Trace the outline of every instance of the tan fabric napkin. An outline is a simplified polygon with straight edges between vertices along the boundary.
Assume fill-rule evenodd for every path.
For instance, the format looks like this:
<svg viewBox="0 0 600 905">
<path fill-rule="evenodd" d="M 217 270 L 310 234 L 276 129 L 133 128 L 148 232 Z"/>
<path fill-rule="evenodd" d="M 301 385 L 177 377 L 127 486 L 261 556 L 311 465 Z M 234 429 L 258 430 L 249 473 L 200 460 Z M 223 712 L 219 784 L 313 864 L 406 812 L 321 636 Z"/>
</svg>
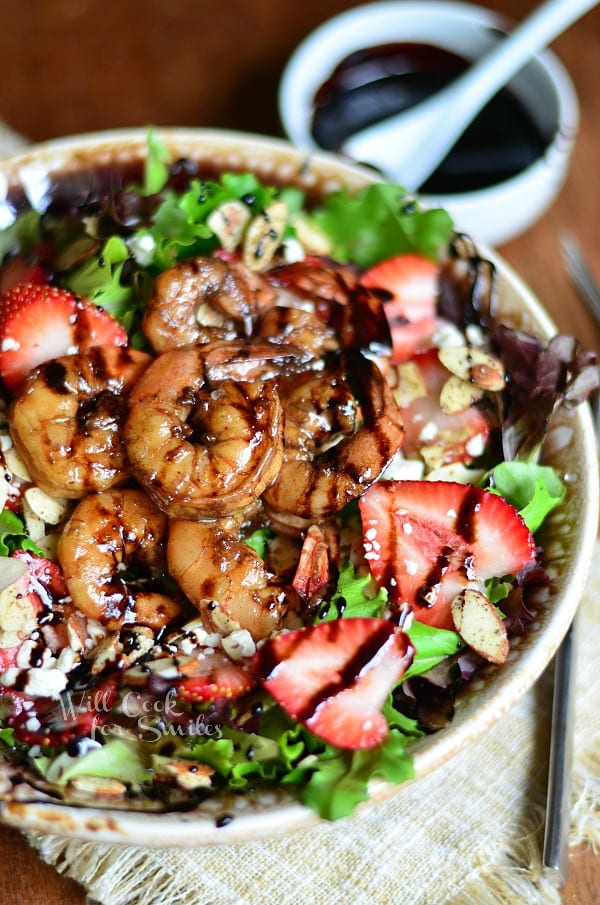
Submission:
<svg viewBox="0 0 600 905">
<path fill-rule="evenodd" d="M 541 861 L 553 674 L 550 669 L 502 720 L 469 748 L 429 776 L 405 788 L 384 804 L 368 808 L 357 816 L 272 841 L 184 851 L 154 850 L 70 841 L 38 834 L 28 836 L 43 858 L 83 884 L 91 896 L 103 905 L 266 905 L 343 905 L 385 905 L 408 900 L 414 905 L 560 905 L 560 894 L 541 868 Z M 600 641 L 600 542 L 578 620 L 577 700 L 571 845 L 586 841 L 600 848 Z"/>
</svg>

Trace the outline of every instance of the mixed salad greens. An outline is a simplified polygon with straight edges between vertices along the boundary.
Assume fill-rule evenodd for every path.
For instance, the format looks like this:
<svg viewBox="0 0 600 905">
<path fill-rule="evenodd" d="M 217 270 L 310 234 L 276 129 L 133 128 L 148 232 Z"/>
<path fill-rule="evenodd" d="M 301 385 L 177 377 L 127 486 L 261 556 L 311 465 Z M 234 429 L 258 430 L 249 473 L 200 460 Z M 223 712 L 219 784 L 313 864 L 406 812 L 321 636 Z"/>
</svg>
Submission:
<svg viewBox="0 0 600 905">
<path fill-rule="evenodd" d="M 534 536 L 567 492 L 562 478 L 539 457 L 556 406 L 578 404 L 598 386 L 597 362 L 570 337 L 558 337 L 547 344 L 497 319 L 493 268 L 455 228 L 445 210 L 424 210 L 398 186 L 376 183 L 356 192 L 338 191 L 313 203 L 299 187 L 262 184 L 254 174 L 228 172 L 207 180 L 190 161 L 174 161 L 152 131 L 141 182 L 105 189 L 100 178 L 85 197 L 51 199 L 41 212 L 17 201 L 7 207 L 13 219 L 0 233 L 0 368 L 5 406 L 0 438 L 7 489 L 0 518 L 0 739 L 6 761 L 17 766 L 28 789 L 70 802 L 144 809 L 194 808 L 206 796 L 283 786 L 327 820 L 346 816 L 364 799 L 373 776 L 398 784 L 413 777 L 410 743 L 451 720 L 455 697 L 476 671 L 505 659 L 510 639 L 528 629 L 532 592 L 547 581 Z M 304 272 L 334 271 L 348 291 L 366 285 L 387 313 L 392 351 L 361 350 L 381 363 L 404 418 L 405 442 L 375 482 L 334 514 L 296 531 L 296 557 L 287 582 L 304 601 L 270 638 L 249 638 L 243 629 L 215 633 L 206 610 L 201 623 L 186 600 L 182 617 L 157 631 L 147 626 L 133 639 L 134 615 L 115 626 L 72 613 L 57 544 L 78 500 L 54 498 L 36 483 L 14 444 L 10 421 L 30 369 L 65 354 L 86 352 L 82 338 L 58 351 L 37 305 L 49 284 L 96 307 L 117 324 L 111 343 L 155 355 L 144 329 L 144 316 L 158 276 L 185 261 L 216 256 L 228 262 L 239 260 L 283 294 L 298 292 L 302 302 L 278 302 L 307 308 L 309 294 L 294 283 Z M 439 351 L 451 348 L 485 355 L 485 378 L 473 389 L 473 363 L 448 362 L 442 381 L 470 393 L 468 401 L 438 409 Z M 278 525 L 261 510 L 239 527 L 241 540 L 260 558 L 271 563 Z M 166 570 L 149 578 L 138 566 L 121 566 L 121 578 L 133 588 L 157 587 L 179 599 L 185 597 Z M 421 582 L 438 561 L 438 577 L 428 577 L 430 591 L 456 579 L 442 612 L 437 598 L 419 602 L 412 578 Z M 177 674 L 177 663 L 199 651 L 221 667 L 208 676 Z M 15 342 L 15 286 L 23 309 L 35 304 L 35 329 Z M 468 528 L 448 528 L 441 517 L 472 507 Z M 374 654 L 349 674 L 348 662 L 381 635 Z M 485 541 L 511 549 L 483 568 Z M 320 674 L 306 694 L 314 706 L 301 706 L 303 674 Z M 502 367 L 500 387 L 485 388 L 490 369 Z M 350 725 L 359 721 L 359 741 L 342 744 Z M 317 296 L 317 308 L 327 322 L 332 300 Z M 378 675 L 377 656 L 390 659 L 389 678 Z M 323 533 L 327 523 L 335 526 L 338 554 Z M 365 713 L 380 732 L 365 742 Z M 73 646 L 74 618 L 82 641 L 69 658 L 63 652 Z M 346 649 L 342 662 L 328 666 L 333 648 Z M 16 599 L 29 601 L 27 615 L 17 618 Z M 453 563 L 458 553 L 467 564 L 465 579 Z M 446 426 L 443 445 L 435 425 L 438 414 Z M 244 223 L 236 233 L 230 218 L 241 211 Z M 153 665 L 175 661 L 175 676 Z M 47 679 L 59 668 L 65 679 L 54 686 Z M 310 565 L 308 576 L 298 574 L 303 553 Z M 342 714 L 324 722 L 324 714 L 335 705 Z M 247 236 L 263 222 L 263 230 L 252 245 Z M 404 545 L 418 536 L 418 552 Z M 220 643 L 229 635 L 239 646 Z"/>
</svg>

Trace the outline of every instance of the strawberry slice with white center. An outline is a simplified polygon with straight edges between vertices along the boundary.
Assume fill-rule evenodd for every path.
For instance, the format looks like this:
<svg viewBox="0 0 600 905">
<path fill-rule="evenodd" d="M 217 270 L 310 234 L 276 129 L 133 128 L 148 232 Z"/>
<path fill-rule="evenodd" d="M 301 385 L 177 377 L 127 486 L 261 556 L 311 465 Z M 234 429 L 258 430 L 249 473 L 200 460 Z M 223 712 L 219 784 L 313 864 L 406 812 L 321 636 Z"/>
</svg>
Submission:
<svg viewBox="0 0 600 905">
<path fill-rule="evenodd" d="M 483 589 L 483 582 L 490 578 L 516 574 L 528 563 L 535 560 L 535 542 L 525 523 L 514 507 L 497 495 L 470 485 L 441 481 L 408 481 L 381 481 L 371 487 L 359 501 L 365 553 L 372 575 L 379 584 L 388 590 L 390 601 L 400 608 L 412 608 L 416 620 L 441 628 L 454 629 L 450 608 L 452 600 L 466 586 Z"/>
<path fill-rule="evenodd" d="M 285 711 L 322 739 L 341 748 L 358 749 L 374 747 L 383 741 L 388 731 L 387 722 L 380 711 L 389 693 L 403 675 L 412 661 L 414 650 L 407 636 L 389 621 L 371 618 L 347 618 L 305 627 L 270 639 L 259 650 L 255 659 L 255 665 L 264 686 Z"/>
<path fill-rule="evenodd" d="M 440 397 L 444 384 L 452 376 L 439 359 L 437 349 L 430 350 L 414 356 L 410 362 L 400 364 L 398 368 L 398 390 L 394 394 L 402 413 L 405 432 L 403 453 L 408 458 L 421 456 L 431 470 L 456 461 L 468 465 L 483 452 L 491 431 L 491 424 L 475 403 L 449 415 L 440 408 Z"/>
<path fill-rule="evenodd" d="M 61 746 L 80 738 L 94 735 L 96 731 L 110 716 L 110 712 L 116 700 L 119 684 L 117 676 L 111 676 L 101 679 L 81 689 L 66 690 L 58 699 L 48 698 L 36 698 L 31 706 L 17 700 L 7 722 L 15 731 L 15 737 L 26 744 L 47 747 Z"/>
<path fill-rule="evenodd" d="M 112 316 L 92 303 L 58 287 L 37 283 L 20 283 L 4 292 L 0 300 L 0 373 L 8 390 L 14 393 L 18 391 L 30 371 L 41 363 L 63 355 L 86 350 L 93 346 L 108 345 L 127 345 L 128 339 L 125 330 Z"/>
<path fill-rule="evenodd" d="M 176 686 L 177 697 L 192 703 L 205 702 L 223 698 L 232 699 L 246 694 L 257 683 L 254 674 L 249 664 L 243 661 L 235 662 L 219 649 L 208 648 L 196 656 L 185 667 L 186 677 L 178 682 Z"/>
<path fill-rule="evenodd" d="M 382 261 L 364 273 L 360 280 L 362 285 L 372 290 L 384 290 L 383 304 L 390 326 L 393 343 L 392 362 L 408 361 L 414 354 L 431 348 L 434 334 L 442 322 L 436 315 L 437 309 L 439 270 L 438 265 L 426 257 L 415 254 L 402 254 Z"/>
</svg>

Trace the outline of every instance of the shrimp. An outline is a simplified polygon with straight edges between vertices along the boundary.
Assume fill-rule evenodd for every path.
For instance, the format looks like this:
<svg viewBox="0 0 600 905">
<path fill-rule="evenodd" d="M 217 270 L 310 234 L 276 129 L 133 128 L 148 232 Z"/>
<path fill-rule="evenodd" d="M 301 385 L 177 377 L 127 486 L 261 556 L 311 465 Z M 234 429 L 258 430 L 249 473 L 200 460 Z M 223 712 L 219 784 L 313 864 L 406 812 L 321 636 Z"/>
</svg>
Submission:
<svg viewBox="0 0 600 905">
<path fill-rule="evenodd" d="M 101 491 L 124 482 L 128 476 L 126 457 L 121 435 L 121 426 L 126 410 L 125 394 L 151 361 L 150 355 L 124 347 L 104 346 L 90 348 L 86 353 L 64 356 L 44 363 L 34 371 L 13 403 L 9 413 L 9 423 L 14 443 L 25 463 L 33 481 L 50 495 L 72 499 L 82 498 L 88 492 Z"/>
<path fill-rule="evenodd" d="M 159 631 L 183 612 L 180 603 L 160 591 L 135 588 L 134 583 L 128 583 L 121 573 L 131 567 L 142 566 L 156 579 L 166 572 L 167 517 L 156 508 L 144 492 L 138 489 L 115 489 L 88 496 L 77 505 L 60 538 L 58 549 L 58 559 L 74 604 L 85 616 L 96 620 L 113 631 L 128 623 L 139 623 Z"/>
<path fill-rule="evenodd" d="M 147 304 L 141 329 L 157 353 L 170 349 L 202 343 L 217 339 L 229 339 L 250 334 L 256 314 L 270 305 L 275 295 L 274 290 L 256 274 L 252 274 L 241 262 L 228 262 L 216 257 L 196 257 L 180 263 L 159 275 L 154 282 L 153 293 Z"/>
<path fill-rule="evenodd" d="M 262 496 L 268 511 L 279 525 L 288 524 L 292 527 L 305 527 L 303 520 L 317 521 L 333 516 L 349 502 L 362 494 L 380 475 L 402 444 L 404 433 L 400 412 L 390 389 L 376 365 L 357 352 L 339 355 L 323 374 L 309 373 L 292 378 L 280 390 L 285 416 L 284 461 L 276 479 Z"/>
<path fill-rule="evenodd" d="M 335 348 L 348 350 L 359 349 L 372 355 L 383 356 L 390 355 L 392 348 L 391 334 L 381 295 L 376 291 L 359 284 L 357 272 L 349 267 L 332 266 L 318 259 L 314 259 L 274 268 L 264 275 L 278 289 L 277 306 L 308 311 L 319 325 L 315 331 L 326 340 L 321 347 L 322 352 Z M 274 314 L 269 311 L 263 317 L 267 322 L 266 327 L 259 325 L 262 336 L 275 336 Z M 289 325 L 282 318 L 282 327 L 287 339 L 301 345 L 301 330 L 291 330 Z M 332 335 L 338 341 L 334 346 L 331 341 Z"/>
<path fill-rule="evenodd" d="M 133 473 L 155 503 L 172 518 L 209 520 L 225 516 L 256 501 L 278 473 L 283 458 L 283 417 L 281 403 L 273 381 L 220 379 L 226 364 L 213 348 L 213 367 L 219 375 L 219 381 L 211 385 L 207 379 L 207 368 L 203 346 L 167 351 L 152 363 L 136 386 L 130 400 L 130 410 L 124 428 L 124 439 Z M 245 355 L 240 358 L 240 367 L 245 374 L 260 373 L 260 367 Z"/>
<path fill-rule="evenodd" d="M 288 307 L 275 305 L 259 318 L 256 329 L 256 335 L 263 338 L 269 338 L 275 341 L 284 340 L 305 351 L 316 358 L 329 352 L 338 350 L 339 346 L 334 330 L 330 327 L 314 312 L 296 307 Z"/>
<path fill-rule="evenodd" d="M 170 574 L 200 613 L 206 630 L 226 635 L 235 630 L 246 629 L 255 641 L 262 640 L 281 628 L 286 612 L 297 605 L 297 595 L 291 586 L 287 586 L 266 565 L 253 549 L 238 538 L 236 530 L 227 522 L 208 523 L 174 520 L 170 522 L 167 549 L 167 560 Z"/>
</svg>

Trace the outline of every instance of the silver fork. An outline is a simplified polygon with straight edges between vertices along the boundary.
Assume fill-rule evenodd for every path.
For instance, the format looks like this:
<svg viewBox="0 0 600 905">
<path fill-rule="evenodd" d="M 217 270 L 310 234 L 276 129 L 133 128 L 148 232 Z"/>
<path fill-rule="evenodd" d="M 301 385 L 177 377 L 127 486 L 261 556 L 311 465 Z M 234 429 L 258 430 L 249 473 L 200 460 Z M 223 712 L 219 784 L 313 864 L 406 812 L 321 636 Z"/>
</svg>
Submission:
<svg viewBox="0 0 600 905">
<path fill-rule="evenodd" d="M 556 654 L 549 768 L 543 860 L 543 865 L 556 875 L 561 885 L 566 884 L 568 869 L 568 844 L 571 803 L 571 778 L 574 716 L 574 672 L 576 636 L 576 620 L 573 621 Z M 563 258 L 568 274 L 596 320 L 600 325 L 600 290 L 596 283 L 577 243 L 571 236 L 562 236 L 560 241 Z M 600 433 L 598 393 L 592 405 L 596 427 L 596 436 Z"/>
</svg>

